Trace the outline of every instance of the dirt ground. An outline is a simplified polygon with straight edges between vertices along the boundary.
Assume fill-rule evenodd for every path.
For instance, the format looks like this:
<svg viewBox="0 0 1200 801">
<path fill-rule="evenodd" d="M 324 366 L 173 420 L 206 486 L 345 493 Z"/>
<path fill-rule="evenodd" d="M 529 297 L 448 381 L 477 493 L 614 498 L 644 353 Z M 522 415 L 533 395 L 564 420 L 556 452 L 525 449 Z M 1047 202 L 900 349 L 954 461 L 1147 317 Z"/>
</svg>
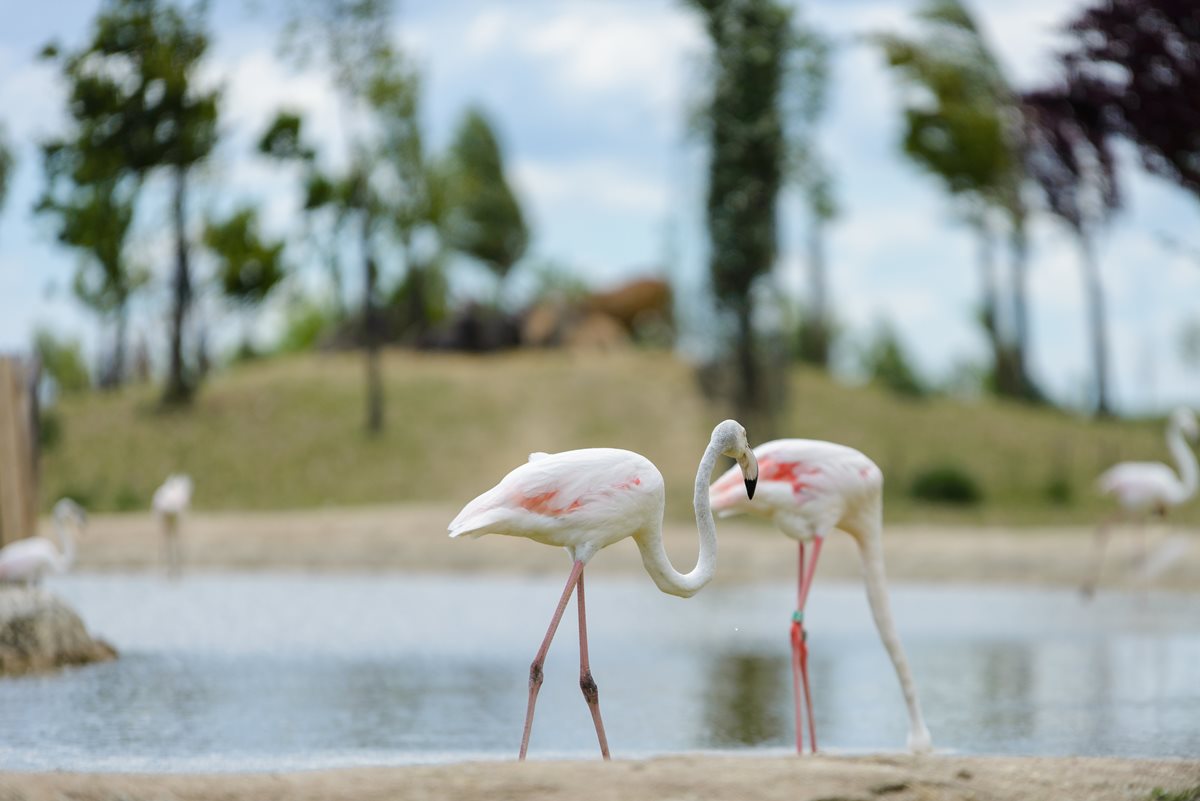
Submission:
<svg viewBox="0 0 1200 801">
<path fill-rule="evenodd" d="M 702 801 L 710 798 L 743 801 L 921 801 L 1037 799 L 1047 801 L 1146 801 L 1157 788 L 1177 793 L 1200 786 L 1200 762 L 1067 758 L 928 757 L 888 756 L 749 757 L 698 755 L 641 761 L 488 763 L 241 775 L 8 774 L 0 776 L 0 799 L 7 801 L 162 801 L 216 799 L 223 801 L 272 801 L 276 799 L 323 801 L 330 799 L 365 801 L 469 799 L 544 801 L 557 798 L 578 801 Z"/>
<path fill-rule="evenodd" d="M 445 528 L 457 509 L 438 505 L 406 505 L 290 512 L 194 514 L 184 522 L 183 539 L 188 565 L 200 569 L 290 569 L 350 571 L 489 572 L 512 574 L 557 574 L 567 570 L 562 551 L 503 536 L 450 541 Z M 1078 585 L 1090 562 L 1092 530 L 1084 528 L 939 527 L 906 525 L 890 527 L 885 533 L 887 571 L 893 581 Z M 718 583 L 787 579 L 794 577 L 794 545 L 766 523 L 738 518 L 719 522 Z M 78 568 L 84 570 L 146 569 L 159 566 L 161 544 L 154 520 L 147 514 L 95 516 L 80 546 Z M 1162 563 L 1152 582 L 1156 588 L 1200 590 L 1200 531 L 1158 526 L 1147 529 L 1150 559 Z M 1110 587 L 1139 587 L 1140 538 L 1133 530 L 1119 530 L 1113 537 L 1105 564 L 1104 584 Z M 850 537 L 838 534 L 823 549 L 819 573 L 824 578 L 857 578 L 858 554 Z M 589 565 L 590 574 L 641 574 L 640 556 L 632 542 L 621 542 L 598 555 Z M 669 522 L 665 532 L 667 547 L 677 567 L 686 572 L 695 562 L 697 545 L 694 525 Z"/>
</svg>

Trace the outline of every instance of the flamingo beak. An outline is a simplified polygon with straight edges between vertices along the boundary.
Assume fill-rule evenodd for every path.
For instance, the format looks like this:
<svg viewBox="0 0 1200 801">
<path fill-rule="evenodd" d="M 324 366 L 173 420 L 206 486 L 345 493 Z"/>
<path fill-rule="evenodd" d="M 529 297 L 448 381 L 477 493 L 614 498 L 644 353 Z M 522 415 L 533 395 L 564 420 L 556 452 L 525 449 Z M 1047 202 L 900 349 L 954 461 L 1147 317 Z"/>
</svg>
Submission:
<svg viewBox="0 0 1200 801">
<path fill-rule="evenodd" d="M 752 450 L 747 449 L 744 454 L 743 458 L 739 460 L 743 475 L 748 498 L 752 500 L 754 496 L 758 478 L 758 465 L 756 456 Z"/>
</svg>

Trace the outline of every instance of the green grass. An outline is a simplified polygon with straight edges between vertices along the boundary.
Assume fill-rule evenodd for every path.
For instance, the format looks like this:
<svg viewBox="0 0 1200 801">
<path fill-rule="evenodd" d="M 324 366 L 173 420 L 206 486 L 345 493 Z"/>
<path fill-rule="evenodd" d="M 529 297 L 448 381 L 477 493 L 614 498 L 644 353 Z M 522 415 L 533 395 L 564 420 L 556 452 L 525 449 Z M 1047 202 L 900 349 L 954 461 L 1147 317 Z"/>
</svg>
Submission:
<svg viewBox="0 0 1200 801">
<path fill-rule="evenodd" d="M 712 426 L 723 416 L 700 397 L 692 370 L 665 353 L 580 354 L 544 352 L 482 357 L 393 353 L 385 356 L 387 431 L 374 441 L 363 434 L 363 362 L 357 354 L 303 355 L 241 365 L 211 379 L 190 411 L 160 412 L 155 387 L 144 387 L 66 398 L 58 409 L 60 437 L 43 461 L 43 503 L 71 494 L 95 510 L 145 508 L 156 485 L 171 471 L 186 471 L 196 479 L 196 507 L 211 509 L 262 509 L 429 500 L 463 502 L 494 483 L 533 450 L 551 451 L 601 445 L 634 449 L 650 457 L 663 472 L 669 485 L 668 515 L 687 517 L 695 468 Z M 1059 412 L 988 400 L 970 403 L 948 399 L 906 400 L 872 387 L 846 387 L 821 374 L 797 368 L 791 377 L 785 428 L 788 435 L 827 439 L 859 447 L 879 463 L 887 478 L 889 519 L 1028 523 L 1092 521 L 1108 507 L 1092 490 L 1095 475 L 1119 458 L 1167 459 L 1160 422 L 1090 422 Z M 916 475 L 940 465 L 958 467 L 979 483 L 985 502 L 974 507 L 945 507 L 913 501 L 906 493 Z"/>
</svg>

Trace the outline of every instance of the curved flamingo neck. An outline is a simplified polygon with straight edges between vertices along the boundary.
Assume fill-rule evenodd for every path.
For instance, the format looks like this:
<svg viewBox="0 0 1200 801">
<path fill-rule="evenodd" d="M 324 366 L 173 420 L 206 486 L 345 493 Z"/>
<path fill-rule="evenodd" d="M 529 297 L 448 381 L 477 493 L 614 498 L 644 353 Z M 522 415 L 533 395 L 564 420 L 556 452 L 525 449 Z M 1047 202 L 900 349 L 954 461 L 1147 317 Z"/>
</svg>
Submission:
<svg viewBox="0 0 1200 801">
<path fill-rule="evenodd" d="M 58 570 L 65 570 L 72 565 L 76 556 L 76 542 L 70 527 L 60 518 L 56 518 L 54 522 L 56 535 L 62 552 L 59 558 Z"/>
<path fill-rule="evenodd" d="M 1185 440 L 1179 424 L 1174 424 L 1169 428 L 1167 437 L 1168 447 L 1177 465 L 1180 479 L 1179 496 L 1175 501 L 1183 502 L 1196 493 L 1200 477 L 1196 456 Z"/>
<path fill-rule="evenodd" d="M 666 593 L 682 597 L 691 597 L 708 583 L 715 573 L 717 550 L 716 528 L 709 501 L 709 481 L 721 449 L 714 437 L 710 442 L 699 464 L 695 482 L 694 507 L 699 538 L 699 553 L 696 565 L 688 574 L 680 574 L 672 565 L 663 545 L 661 516 L 656 527 L 635 538 L 642 556 L 645 568 L 660 590 Z"/>
</svg>

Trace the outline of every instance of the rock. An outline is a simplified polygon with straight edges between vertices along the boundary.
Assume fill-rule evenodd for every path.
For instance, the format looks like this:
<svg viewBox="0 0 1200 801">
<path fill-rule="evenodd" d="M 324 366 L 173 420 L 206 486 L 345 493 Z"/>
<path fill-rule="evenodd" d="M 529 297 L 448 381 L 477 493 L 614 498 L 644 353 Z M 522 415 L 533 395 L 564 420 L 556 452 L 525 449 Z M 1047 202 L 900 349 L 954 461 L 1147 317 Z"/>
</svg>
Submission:
<svg viewBox="0 0 1200 801">
<path fill-rule="evenodd" d="M 52 670 L 67 665 L 80 665 L 114 659 L 117 655 L 115 649 L 106 642 L 91 638 L 77 614 L 64 602 L 54 595 L 41 589 L 16 586 L 0 586 L 0 677 Z"/>
</svg>

